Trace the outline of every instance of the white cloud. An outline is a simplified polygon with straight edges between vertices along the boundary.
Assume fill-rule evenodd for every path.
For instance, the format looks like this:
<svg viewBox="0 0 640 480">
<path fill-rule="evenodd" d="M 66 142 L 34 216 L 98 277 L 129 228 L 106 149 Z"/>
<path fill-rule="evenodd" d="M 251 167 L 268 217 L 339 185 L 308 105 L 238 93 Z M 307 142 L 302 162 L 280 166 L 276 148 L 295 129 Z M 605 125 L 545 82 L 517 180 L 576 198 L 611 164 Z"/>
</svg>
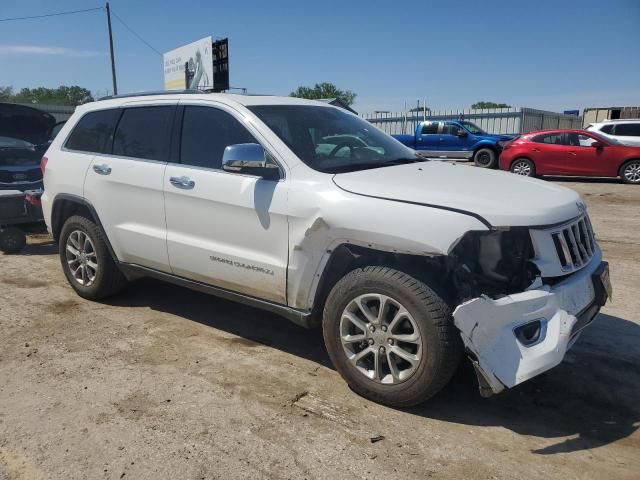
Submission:
<svg viewBox="0 0 640 480">
<path fill-rule="evenodd" d="M 69 48 L 31 45 L 0 45 L 0 55 L 50 55 L 61 56 L 84 57 L 92 57 L 100 54 L 99 52 L 86 50 L 81 50 Z"/>
</svg>

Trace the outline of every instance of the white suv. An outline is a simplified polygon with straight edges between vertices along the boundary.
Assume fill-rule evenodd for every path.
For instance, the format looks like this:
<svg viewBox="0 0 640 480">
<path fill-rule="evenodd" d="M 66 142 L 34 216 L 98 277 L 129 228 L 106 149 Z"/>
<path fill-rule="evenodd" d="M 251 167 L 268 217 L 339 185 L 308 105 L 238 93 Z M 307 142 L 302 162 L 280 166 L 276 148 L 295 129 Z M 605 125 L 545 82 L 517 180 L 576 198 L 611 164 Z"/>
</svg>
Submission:
<svg viewBox="0 0 640 480">
<path fill-rule="evenodd" d="M 307 327 L 322 325 L 327 350 L 336 368 L 356 392 L 389 406 L 410 406 L 431 397 L 448 382 L 464 350 L 476 369 L 483 396 L 523 382 L 560 363 L 580 332 L 595 317 L 610 293 L 608 274 L 582 201 L 575 192 L 549 183 L 498 172 L 426 160 L 359 117 L 320 102 L 281 97 L 176 93 L 108 99 L 80 106 L 50 146 L 43 161 L 45 189 L 43 207 L 48 226 L 59 247 L 62 267 L 71 286 L 85 299 L 99 300 L 118 291 L 128 280 L 149 276 L 269 310 Z"/>
<path fill-rule="evenodd" d="M 622 120 L 608 120 L 601 122 L 590 124 L 584 129 L 597 132 L 613 138 L 624 144 L 634 146 L 640 146 L 640 119 L 626 119 Z"/>
</svg>

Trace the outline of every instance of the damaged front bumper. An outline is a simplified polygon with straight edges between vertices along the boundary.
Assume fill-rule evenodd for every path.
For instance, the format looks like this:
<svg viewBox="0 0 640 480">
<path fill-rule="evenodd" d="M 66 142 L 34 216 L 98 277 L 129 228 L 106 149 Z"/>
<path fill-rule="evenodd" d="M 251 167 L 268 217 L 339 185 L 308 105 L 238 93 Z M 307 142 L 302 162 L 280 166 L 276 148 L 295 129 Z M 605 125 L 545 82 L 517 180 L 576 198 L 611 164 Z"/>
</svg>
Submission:
<svg viewBox="0 0 640 480">
<path fill-rule="evenodd" d="M 495 299 L 483 296 L 467 301 L 456 308 L 453 315 L 456 327 L 460 330 L 463 341 L 476 370 L 482 396 L 488 396 L 521 383 L 559 364 L 584 327 L 592 321 L 606 301 L 611 292 L 608 277 L 608 266 L 598 250 L 587 266 L 553 286 L 545 285 L 522 292 Z"/>
</svg>

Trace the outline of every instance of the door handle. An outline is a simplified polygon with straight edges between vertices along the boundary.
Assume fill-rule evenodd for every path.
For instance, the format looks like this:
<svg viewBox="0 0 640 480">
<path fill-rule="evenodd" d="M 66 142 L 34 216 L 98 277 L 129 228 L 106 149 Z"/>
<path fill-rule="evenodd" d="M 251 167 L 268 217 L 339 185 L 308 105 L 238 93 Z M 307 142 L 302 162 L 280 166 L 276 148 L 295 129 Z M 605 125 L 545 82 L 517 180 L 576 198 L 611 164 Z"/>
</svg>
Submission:
<svg viewBox="0 0 640 480">
<path fill-rule="evenodd" d="M 570 155 L 575 156 L 577 155 L 576 152 L 571 151 L 567 153 Z"/>
<path fill-rule="evenodd" d="M 94 171 L 95 172 L 101 175 L 109 175 L 112 171 L 111 167 L 105 164 L 97 164 L 92 167 Z"/>
<path fill-rule="evenodd" d="M 533 148 L 532 151 L 535 152 L 540 152 L 540 150 L 536 148 Z"/>
<path fill-rule="evenodd" d="M 183 177 L 170 177 L 170 183 L 174 186 L 178 188 L 185 189 L 193 189 L 195 185 L 195 181 L 194 181 L 187 177 L 185 176 L 181 176 Z"/>
</svg>

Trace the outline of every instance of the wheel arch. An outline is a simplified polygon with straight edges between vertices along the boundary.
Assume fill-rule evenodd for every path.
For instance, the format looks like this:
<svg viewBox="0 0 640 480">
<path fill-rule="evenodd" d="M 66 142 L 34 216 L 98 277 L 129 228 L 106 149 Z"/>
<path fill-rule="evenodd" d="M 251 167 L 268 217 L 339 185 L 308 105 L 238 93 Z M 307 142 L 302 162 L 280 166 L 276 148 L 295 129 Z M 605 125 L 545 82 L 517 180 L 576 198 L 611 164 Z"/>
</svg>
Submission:
<svg viewBox="0 0 640 480">
<path fill-rule="evenodd" d="M 518 155 L 520 156 L 516 156 L 509 164 L 509 169 L 510 171 L 512 167 L 515 162 L 519 160 L 524 159 L 529 161 L 536 167 L 535 161 L 531 158 L 525 155 Z"/>
<path fill-rule="evenodd" d="M 382 266 L 395 268 L 428 283 L 431 288 L 448 301 L 449 296 L 444 285 L 438 284 L 437 279 L 446 272 L 445 260 L 446 255 L 436 255 L 430 256 L 395 253 L 347 243 L 342 243 L 331 252 L 330 256 L 321 273 L 313 298 L 311 310 L 311 326 L 317 326 L 321 323 L 324 306 L 327 298 L 334 285 L 350 271 L 368 266 Z"/>
<path fill-rule="evenodd" d="M 85 199 L 76 195 L 66 194 L 60 194 L 55 197 L 53 203 L 51 217 L 51 232 L 55 242 L 59 242 L 60 233 L 66 221 L 71 217 L 75 215 L 82 216 L 95 223 L 99 229 L 100 229 L 108 249 L 113 259 L 117 261 L 117 257 L 103 227 L 97 212 L 91 203 Z"/>
</svg>

